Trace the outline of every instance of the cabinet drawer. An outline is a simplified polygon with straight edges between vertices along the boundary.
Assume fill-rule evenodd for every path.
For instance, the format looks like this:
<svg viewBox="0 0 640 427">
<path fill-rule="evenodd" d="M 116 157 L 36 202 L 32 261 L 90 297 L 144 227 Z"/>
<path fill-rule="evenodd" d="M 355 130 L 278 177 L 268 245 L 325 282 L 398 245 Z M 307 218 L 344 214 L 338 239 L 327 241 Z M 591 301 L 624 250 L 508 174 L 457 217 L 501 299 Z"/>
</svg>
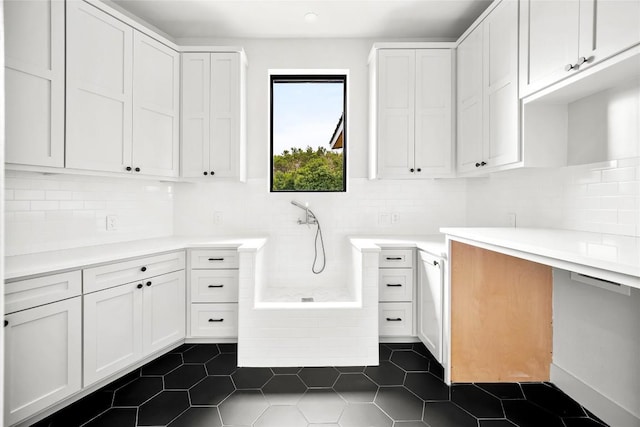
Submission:
<svg viewBox="0 0 640 427">
<path fill-rule="evenodd" d="M 98 267 L 89 268 L 83 270 L 83 291 L 85 294 L 139 280 L 175 271 L 181 270 L 185 268 L 185 255 L 184 251 L 146 257 L 137 259 L 114 263 Z"/>
<path fill-rule="evenodd" d="M 379 303 L 379 336 L 411 336 L 413 323 L 412 316 L 412 303 L 408 302 L 409 303 Z"/>
<path fill-rule="evenodd" d="M 193 269 L 231 269 L 238 268 L 238 254 L 237 250 L 191 250 L 191 263 L 190 267 Z"/>
<path fill-rule="evenodd" d="M 191 273 L 191 302 L 238 302 L 238 270 L 193 270 Z"/>
<path fill-rule="evenodd" d="M 81 285 L 81 273 L 79 270 L 70 272 L 6 283 L 4 291 L 5 299 L 5 313 L 10 313 L 58 301 L 80 295 L 82 290 Z"/>
<path fill-rule="evenodd" d="M 191 337 L 236 337 L 238 333 L 238 308 L 237 304 L 192 304 L 190 308 L 191 310 Z"/>
<path fill-rule="evenodd" d="M 400 301 L 409 302 L 413 300 L 413 269 L 402 268 L 400 269 L 379 269 L 379 301 L 384 302 L 391 302 Z"/>
<path fill-rule="evenodd" d="M 410 249 L 384 249 L 380 252 L 379 267 L 382 268 L 413 268 L 413 251 Z"/>
</svg>

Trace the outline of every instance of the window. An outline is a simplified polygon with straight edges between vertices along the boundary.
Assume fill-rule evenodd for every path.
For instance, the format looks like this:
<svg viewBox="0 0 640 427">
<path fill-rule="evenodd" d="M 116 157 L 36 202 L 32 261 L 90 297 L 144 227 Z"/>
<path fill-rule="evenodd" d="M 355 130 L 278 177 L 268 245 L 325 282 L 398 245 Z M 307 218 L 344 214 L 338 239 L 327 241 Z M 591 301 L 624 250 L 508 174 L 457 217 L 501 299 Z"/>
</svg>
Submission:
<svg viewBox="0 0 640 427">
<path fill-rule="evenodd" d="M 271 93 L 270 102 L 271 170 L 270 191 L 275 192 L 346 192 L 346 96 L 347 78 L 346 74 L 301 75 L 271 74 L 270 79 Z"/>
</svg>

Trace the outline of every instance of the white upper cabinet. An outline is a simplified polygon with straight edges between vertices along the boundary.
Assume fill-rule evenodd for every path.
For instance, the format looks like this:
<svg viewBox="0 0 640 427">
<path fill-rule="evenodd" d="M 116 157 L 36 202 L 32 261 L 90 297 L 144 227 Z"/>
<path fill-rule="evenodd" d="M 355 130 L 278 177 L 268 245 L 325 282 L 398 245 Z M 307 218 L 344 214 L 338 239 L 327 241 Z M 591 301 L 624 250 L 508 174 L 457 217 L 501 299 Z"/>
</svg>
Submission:
<svg viewBox="0 0 640 427">
<path fill-rule="evenodd" d="M 374 177 L 409 179 L 447 176 L 451 173 L 452 159 L 452 54 L 450 49 L 380 48 L 370 65 L 371 71 L 372 108 L 371 115 L 373 130 L 371 137 L 371 149 L 378 154 L 371 167 L 375 169 Z"/>
<path fill-rule="evenodd" d="M 179 169 L 179 54 L 175 51 L 147 36 L 136 31 L 134 35 L 133 94 L 133 144 L 132 165 L 140 168 L 142 173 L 163 176 L 178 176 Z"/>
<path fill-rule="evenodd" d="M 518 66 L 518 3 L 514 1 L 504 0 L 493 9 L 481 23 L 460 42 L 457 53 L 458 96 L 457 109 L 457 169 L 459 173 L 483 172 L 517 162 L 521 159 L 519 131 Z"/>
<path fill-rule="evenodd" d="M 37 166 L 64 167 L 64 66 L 65 56 L 64 35 L 65 7 L 64 2 L 55 0 L 27 1 L 10 0 L 4 2 L 5 66 L 5 126 L 6 144 L 5 161 L 8 163 Z"/>
<path fill-rule="evenodd" d="M 133 29 L 94 7 L 82 1 L 70 1 L 67 5 L 67 67 L 66 166 L 70 168 L 117 172 L 125 171 L 126 167 L 131 165 L 132 127 L 132 50 Z"/>
<path fill-rule="evenodd" d="M 212 53 L 182 53 L 182 177 L 212 177 L 245 179 L 244 165 L 245 149 L 244 88 L 245 62 L 242 52 L 216 52 Z"/>
<path fill-rule="evenodd" d="M 69 1 L 67 5 L 67 67 L 66 166 L 70 168 L 112 172 L 125 172 L 164 176 L 178 176 L 178 96 L 179 66 L 177 53 L 91 5 L 80 1 Z"/>
<path fill-rule="evenodd" d="M 552 84 L 634 45 L 640 43 L 640 0 L 568 0 L 562 1 L 522 0 L 520 14 L 520 65 L 521 71 L 520 90 L 522 98 Z"/>
</svg>

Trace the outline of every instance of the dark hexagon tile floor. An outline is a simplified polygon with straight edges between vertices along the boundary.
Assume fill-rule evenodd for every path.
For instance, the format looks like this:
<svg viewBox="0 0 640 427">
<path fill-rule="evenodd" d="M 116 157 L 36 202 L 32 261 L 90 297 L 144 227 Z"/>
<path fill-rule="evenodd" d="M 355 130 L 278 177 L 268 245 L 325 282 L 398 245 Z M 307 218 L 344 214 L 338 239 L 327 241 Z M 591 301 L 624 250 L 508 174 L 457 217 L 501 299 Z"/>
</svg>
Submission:
<svg viewBox="0 0 640 427">
<path fill-rule="evenodd" d="M 551 383 L 502 383 L 458 384 L 448 387 L 442 380 L 444 370 L 421 343 L 380 344 L 380 366 L 264 368 L 237 368 L 237 346 L 233 344 L 185 344 L 37 423 L 35 427 L 139 427 L 143 426 L 196 427 L 220 427 L 235 426 L 258 427 L 509 427 L 600 427 L 607 426 Z"/>
</svg>

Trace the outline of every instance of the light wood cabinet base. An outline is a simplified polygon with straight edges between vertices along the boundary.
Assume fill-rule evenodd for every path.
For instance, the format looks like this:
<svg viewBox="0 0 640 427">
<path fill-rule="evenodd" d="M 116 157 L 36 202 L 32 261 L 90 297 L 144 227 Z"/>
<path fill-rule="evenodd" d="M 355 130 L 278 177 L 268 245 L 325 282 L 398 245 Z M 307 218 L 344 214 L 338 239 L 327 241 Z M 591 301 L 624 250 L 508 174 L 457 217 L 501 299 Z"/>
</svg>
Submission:
<svg viewBox="0 0 640 427">
<path fill-rule="evenodd" d="M 552 352 L 552 272 L 550 267 L 457 242 L 451 241 L 451 382 L 511 382 L 548 381 Z"/>
</svg>

